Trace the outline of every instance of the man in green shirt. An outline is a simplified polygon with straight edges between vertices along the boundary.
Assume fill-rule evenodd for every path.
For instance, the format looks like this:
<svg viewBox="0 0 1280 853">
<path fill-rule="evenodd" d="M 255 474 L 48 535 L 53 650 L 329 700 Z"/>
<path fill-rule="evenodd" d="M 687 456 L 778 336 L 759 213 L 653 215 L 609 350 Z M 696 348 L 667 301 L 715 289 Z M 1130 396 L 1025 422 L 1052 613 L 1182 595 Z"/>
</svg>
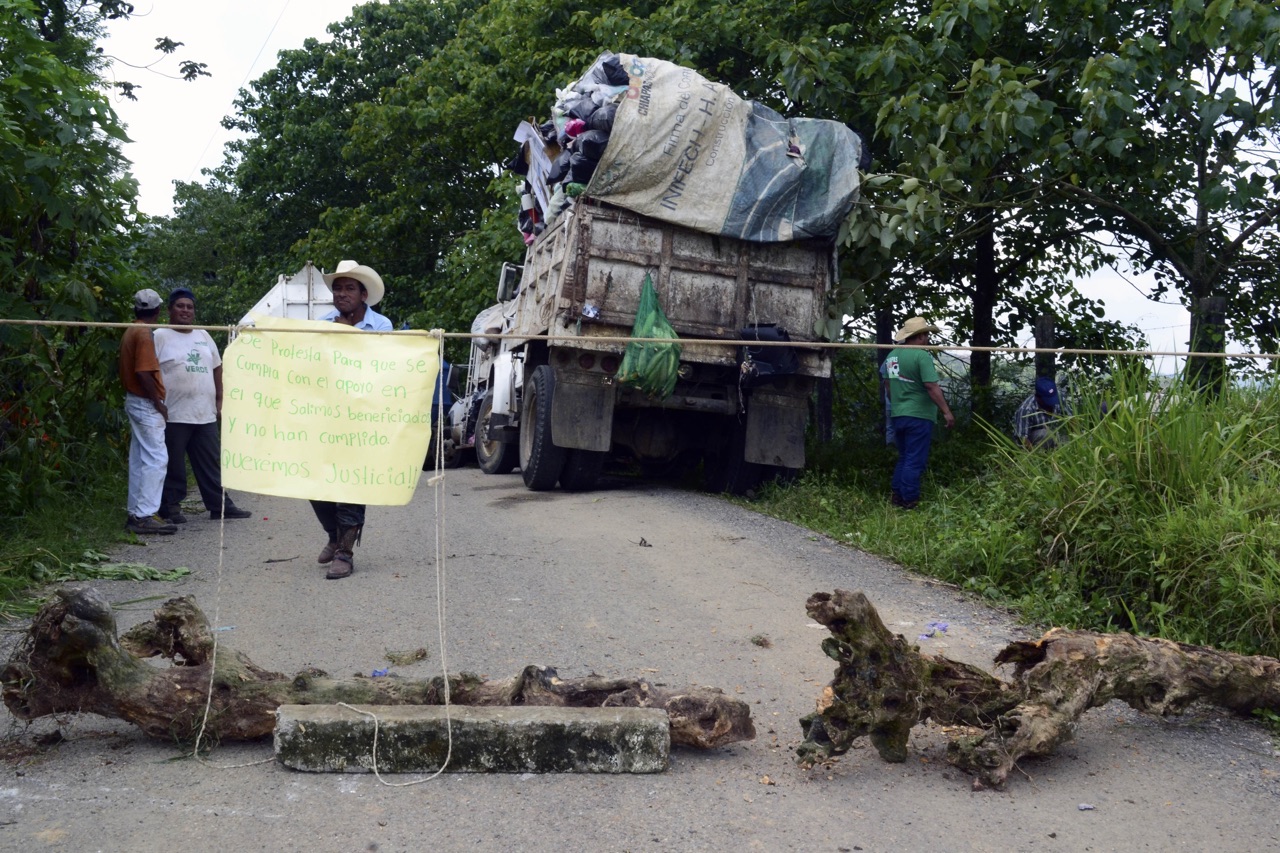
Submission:
<svg viewBox="0 0 1280 853">
<path fill-rule="evenodd" d="M 885 362 L 885 371 L 890 393 L 893 428 L 899 454 L 892 480 L 891 502 L 900 508 L 913 509 L 918 505 L 921 479 L 930 454 L 934 425 L 940 410 L 948 430 L 954 426 L 955 419 L 940 389 L 938 373 L 931 352 L 917 348 L 930 345 L 929 334 L 939 330 L 924 318 L 920 316 L 909 318 L 893 337 L 900 346 L 891 351 Z"/>
</svg>

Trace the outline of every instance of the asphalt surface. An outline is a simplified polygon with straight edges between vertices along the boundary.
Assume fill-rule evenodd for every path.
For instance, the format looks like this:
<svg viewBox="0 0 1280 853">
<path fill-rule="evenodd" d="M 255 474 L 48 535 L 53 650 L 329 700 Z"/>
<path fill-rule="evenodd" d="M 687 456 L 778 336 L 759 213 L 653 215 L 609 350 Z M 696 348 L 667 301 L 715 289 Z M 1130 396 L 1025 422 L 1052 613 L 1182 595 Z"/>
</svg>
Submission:
<svg viewBox="0 0 1280 853">
<path fill-rule="evenodd" d="M 97 583 L 115 603 L 121 630 L 146 618 L 163 597 L 190 593 L 220 631 L 219 640 L 275 672 L 317 667 L 339 677 L 381 669 L 410 679 L 463 669 L 501 679 L 532 663 L 554 666 L 563 675 L 629 676 L 672 685 L 715 685 L 751 703 L 758 739 L 709 752 L 676 749 L 668 772 L 647 776 L 446 774 L 421 784 L 392 788 L 371 775 L 305 774 L 278 765 L 269 742 L 220 746 L 203 763 L 120 722 L 83 714 L 22 725 L 7 716 L 0 770 L 0 848 L 8 850 L 361 851 L 638 851 L 642 850 L 989 851 L 1280 850 L 1280 761 L 1266 729 L 1207 708 L 1174 720 L 1151 719 L 1115 704 L 1086 714 L 1073 741 L 1051 759 L 1028 762 L 1003 791 L 972 791 L 969 778 L 945 763 L 946 732 L 932 726 L 916 728 L 906 764 L 885 764 L 867 744 L 828 766 L 799 770 L 791 756 L 801 737 L 798 718 L 809 712 L 833 668 L 818 647 L 826 632 L 804 614 L 804 601 L 815 590 L 864 590 L 890 627 L 914 639 L 933 621 L 949 625 L 920 646 L 985 667 L 1007 641 L 1040 634 L 963 595 L 822 537 L 709 496 L 617 479 L 590 493 L 527 492 L 518 474 L 492 477 L 464 468 L 449 472 L 438 492 L 424 482 L 408 508 L 371 507 L 353 578 L 328 582 L 314 559 L 325 539 L 306 502 L 253 495 L 235 496 L 255 516 L 222 524 L 198 515 L 175 535 L 120 548 L 119 557 L 166 568 L 189 566 L 194 574 L 176 583 Z M 429 658 L 408 666 L 391 665 L 385 654 L 427 647 Z M 437 616 L 439 587 L 445 590 L 444 652 Z M 437 529 L 442 529 L 443 573 L 437 573 Z M 386 777 L 395 784 L 422 777 Z"/>
</svg>

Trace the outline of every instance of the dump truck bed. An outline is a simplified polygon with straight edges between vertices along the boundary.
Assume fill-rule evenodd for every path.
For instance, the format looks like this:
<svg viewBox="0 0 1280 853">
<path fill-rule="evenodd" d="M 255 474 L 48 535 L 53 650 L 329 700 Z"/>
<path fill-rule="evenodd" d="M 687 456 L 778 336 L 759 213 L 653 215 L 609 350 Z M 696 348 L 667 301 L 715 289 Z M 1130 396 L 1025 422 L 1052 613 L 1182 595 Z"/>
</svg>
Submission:
<svg viewBox="0 0 1280 853">
<path fill-rule="evenodd" d="M 581 198 L 572 211 L 559 218 L 530 248 L 525 258 L 514 333 L 578 336 L 577 348 L 621 351 L 621 344 L 591 341 L 600 336 L 627 336 L 633 326 L 645 275 L 652 275 L 664 313 L 680 338 L 738 339 L 740 330 L 755 324 L 774 324 L 786 330 L 794 342 L 817 341 L 814 330 L 824 316 L 835 263 L 831 244 L 818 242 L 756 243 L 702 233 Z M 683 360 L 733 365 L 738 357 L 733 347 L 684 346 Z M 799 348 L 804 376 L 829 376 L 829 362 L 821 350 Z"/>
</svg>

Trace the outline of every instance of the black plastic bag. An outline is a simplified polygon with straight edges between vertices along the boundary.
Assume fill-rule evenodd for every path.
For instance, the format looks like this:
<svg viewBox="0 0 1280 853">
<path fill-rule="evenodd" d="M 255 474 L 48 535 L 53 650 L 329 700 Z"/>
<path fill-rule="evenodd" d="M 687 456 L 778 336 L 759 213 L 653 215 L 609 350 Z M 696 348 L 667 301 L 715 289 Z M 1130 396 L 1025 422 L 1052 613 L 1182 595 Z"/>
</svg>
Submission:
<svg viewBox="0 0 1280 853">
<path fill-rule="evenodd" d="M 610 103 L 598 108 L 593 114 L 587 123 L 589 130 L 607 132 L 611 131 L 614 122 L 618 107 L 617 103 Z"/>
<path fill-rule="evenodd" d="M 574 142 L 574 147 L 589 161 L 598 162 L 601 158 L 609 141 L 609 135 L 606 131 L 590 130 L 579 135 Z"/>
<path fill-rule="evenodd" d="M 553 185 L 563 180 L 569 171 L 572 152 L 566 150 L 561 152 L 552 165 L 547 176 L 547 181 L 549 185 Z"/>
<path fill-rule="evenodd" d="M 572 153 L 566 179 L 571 183 L 588 184 L 598 164 L 598 160 L 587 157 L 580 151 Z"/>
</svg>

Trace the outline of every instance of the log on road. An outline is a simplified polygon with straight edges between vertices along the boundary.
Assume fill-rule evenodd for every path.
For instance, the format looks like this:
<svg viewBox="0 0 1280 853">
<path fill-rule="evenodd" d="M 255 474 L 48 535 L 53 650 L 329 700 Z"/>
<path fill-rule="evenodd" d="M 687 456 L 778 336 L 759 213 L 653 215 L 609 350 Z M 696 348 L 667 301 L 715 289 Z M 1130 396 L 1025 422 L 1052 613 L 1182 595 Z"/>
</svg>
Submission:
<svg viewBox="0 0 1280 853">
<path fill-rule="evenodd" d="M 291 676 L 262 669 L 242 653 L 219 644 L 215 659 L 213 632 L 190 596 L 172 599 L 155 611 L 153 618 L 118 637 L 111 606 L 96 590 L 90 589 L 61 591 L 42 608 L 0 675 L 4 703 L 22 721 L 63 713 L 93 713 L 134 723 L 150 736 L 185 742 L 193 742 L 204 720 L 204 737 L 211 742 L 255 739 L 272 735 L 277 706 L 345 703 L 371 705 L 444 704 L 444 677 L 421 680 L 388 677 L 335 679 L 316 669 Z M 582 707 L 653 707 L 668 711 L 673 744 L 705 749 L 755 738 L 748 705 L 713 688 L 668 689 L 642 680 L 598 677 L 560 679 L 552 667 L 530 666 L 511 679 L 486 681 L 468 672 L 448 677 L 449 700 L 452 704 L 486 706 L 523 705 Z M 173 664 L 165 668 L 150 665 L 144 658 L 163 656 Z M 214 684 L 206 722 L 205 709 L 211 676 Z"/>
<path fill-rule="evenodd" d="M 806 602 L 809 615 L 832 632 L 821 648 L 839 664 L 814 713 L 802 719 L 805 741 L 797 750 L 797 761 L 806 766 L 847 751 L 859 738 L 867 736 L 885 761 L 905 761 L 910 728 L 927 721 L 976 729 L 976 733 L 956 738 L 949 746 L 949 760 L 987 786 L 1001 787 L 1022 758 L 1048 755 L 1072 737 L 1077 720 L 1088 710 L 1118 698 L 1140 711 L 1161 715 L 1177 714 L 1198 701 L 1246 714 L 1260 708 L 1280 712 L 1280 659 L 1235 654 L 1158 639 L 1053 628 L 1037 640 L 1012 643 L 999 653 L 995 662 L 1015 664 L 1013 680 L 1008 683 L 972 665 L 925 653 L 889 631 L 863 593 L 837 590 L 833 593 L 816 593 Z"/>
</svg>

